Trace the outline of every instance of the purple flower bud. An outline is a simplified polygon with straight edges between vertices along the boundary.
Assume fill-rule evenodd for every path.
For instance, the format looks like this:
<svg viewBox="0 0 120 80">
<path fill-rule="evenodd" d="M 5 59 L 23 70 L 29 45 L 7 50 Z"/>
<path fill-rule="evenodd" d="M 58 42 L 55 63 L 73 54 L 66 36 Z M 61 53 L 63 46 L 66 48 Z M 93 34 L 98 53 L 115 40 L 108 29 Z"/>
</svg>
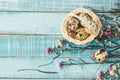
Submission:
<svg viewBox="0 0 120 80">
<path fill-rule="evenodd" d="M 46 48 L 46 54 L 50 54 L 48 53 L 52 52 L 52 49 L 50 48 Z"/>
<path fill-rule="evenodd" d="M 111 35 L 111 31 L 104 31 L 104 35 L 109 38 Z"/>
</svg>

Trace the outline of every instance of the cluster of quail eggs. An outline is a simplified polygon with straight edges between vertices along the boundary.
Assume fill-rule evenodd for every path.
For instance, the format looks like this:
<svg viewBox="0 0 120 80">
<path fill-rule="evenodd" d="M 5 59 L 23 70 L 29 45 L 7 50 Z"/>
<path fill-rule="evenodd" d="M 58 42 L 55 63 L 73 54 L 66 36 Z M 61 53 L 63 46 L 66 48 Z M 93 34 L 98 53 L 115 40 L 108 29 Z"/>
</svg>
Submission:
<svg viewBox="0 0 120 80">
<path fill-rule="evenodd" d="M 82 41 L 86 39 L 92 34 L 96 34 L 98 27 L 96 23 L 95 24 L 95 20 L 94 22 L 88 14 L 82 14 L 82 13 L 78 15 L 75 15 L 68 20 L 67 23 L 68 27 L 67 25 L 68 29 L 68 35 L 71 36 L 71 37 L 76 39 Z"/>
</svg>

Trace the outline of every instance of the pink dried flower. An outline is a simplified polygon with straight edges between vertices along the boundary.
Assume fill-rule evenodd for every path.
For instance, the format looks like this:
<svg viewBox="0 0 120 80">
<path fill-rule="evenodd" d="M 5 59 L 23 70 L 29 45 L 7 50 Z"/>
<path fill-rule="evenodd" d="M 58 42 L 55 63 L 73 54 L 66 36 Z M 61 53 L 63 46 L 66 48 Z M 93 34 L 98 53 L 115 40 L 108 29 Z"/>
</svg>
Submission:
<svg viewBox="0 0 120 80">
<path fill-rule="evenodd" d="M 98 78 L 101 78 L 102 74 L 101 72 L 98 72 L 97 75 Z"/>
<path fill-rule="evenodd" d="M 104 31 L 104 35 L 108 37 L 108 39 L 111 35 L 111 31 Z"/>
<path fill-rule="evenodd" d="M 95 52 L 91 53 L 90 57 L 93 59 L 95 58 Z"/>
<path fill-rule="evenodd" d="M 50 48 L 46 48 L 46 54 L 50 54 L 48 53 L 52 52 L 52 49 Z"/>
<path fill-rule="evenodd" d="M 110 66 L 109 71 L 113 71 L 115 70 L 111 67 Z"/>
<path fill-rule="evenodd" d="M 57 63 L 57 65 L 56 65 L 58 69 L 61 69 L 62 65 L 61 63 Z"/>
</svg>

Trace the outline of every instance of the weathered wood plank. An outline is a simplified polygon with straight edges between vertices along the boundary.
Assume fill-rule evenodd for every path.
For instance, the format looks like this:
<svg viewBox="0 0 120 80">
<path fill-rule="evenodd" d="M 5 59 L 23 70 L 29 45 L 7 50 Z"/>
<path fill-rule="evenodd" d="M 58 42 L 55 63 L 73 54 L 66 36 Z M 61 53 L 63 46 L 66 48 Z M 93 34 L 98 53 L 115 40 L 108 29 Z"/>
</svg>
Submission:
<svg viewBox="0 0 120 80">
<path fill-rule="evenodd" d="M 22 12 L 24 13 L 8 12 L 1 12 L 0 15 L 0 33 L 10 34 L 14 33 L 12 34 L 61 34 L 60 28 L 61 24 L 62 21 L 66 14 L 67 13 L 26 13 Z M 105 13 L 103 14 L 110 15 L 110 17 L 115 16 L 108 14 L 110 13 Z M 98 13 L 101 14 L 103 13 Z M 111 21 L 113 21 L 112 19 Z M 119 18 L 120 20 L 120 17 Z M 119 23 L 120 25 L 120 22 Z"/>
<path fill-rule="evenodd" d="M 50 61 L 50 59 L 48 58 L 0 58 L 0 78 L 3 78 L 8 77 L 9 79 L 12 78 L 24 78 L 22 79 L 28 78 L 28 79 L 32 78 L 49 79 L 72 79 L 87 78 L 96 77 L 96 72 L 98 68 L 99 68 L 101 64 L 93 64 L 87 65 L 89 64 L 85 65 L 87 64 L 81 66 L 77 65 L 65 66 L 64 65 L 60 71 L 56 66 L 57 63 L 64 60 L 66 60 L 69 58 L 60 58 L 56 60 L 55 61 L 53 64 L 46 66 L 42 67 L 38 67 L 38 65 L 42 64 L 46 64 L 45 63 Z M 39 69 L 45 71 L 57 72 L 57 74 L 48 74 L 42 73 L 35 71 L 26 71 L 16 72 L 20 69 Z M 102 70 L 103 71 L 108 68 L 109 65 L 107 64 L 103 64 L 101 68 L 98 70 Z M 85 59 L 88 61 L 89 61 L 89 59 Z M 82 66 L 83 70 L 81 68 Z M 75 59 L 77 59 L 76 57 Z"/>
<path fill-rule="evenodd" d="M 58 78 L 57 79 L 51 78 L 52 79 L 48 78 L 41 78 L 43 79 L 39 78 L 19 78 L 13 77 L 15 78 L 11 77 L 1 77 L 2 80 L 62 80 Z M 77 80 L 88 80 L 88 78 L 81 78 L 75 79 L 77 78 L 73 78 L 67 79 L 63 78 L 61 79 L 68 80 L 74 80 L 72 79 Z"/>
<path fill-rule="evenodd" d="M 0 33 L 15 33 L 20 34 L 18 33 L 25 34 L 23 33 L 28 34 L 44 34 L 53 33 L 55 34 L 60 33 L 60 25 L 62 21 L 63 17 L 64 19 L 65 14 L 49 13 L 13 13 L 10 12 L 6 13 L 1 13 L 0 18 L 0 25 L 1 25 L 0 29 Z"/>
<path fill-rule="evenodd" d="M 52 48 L 54 45 L 54 47 L 58 46 L 58 40 L 65 39 L 61 36 L 63 35 L 0 35 L 0 57 L 46 57 L 46 53 L 45 50 L 45 49 L 49 47 Z M 69 50 L 71 51 L 66 51 L 59 57 L 82 57 L 80 56 L 85 57 L 90 57 L 90 53 L 97 50 L 98 49 L 92 50 L 86 50 L 83 52 L 82 53 L 81 49 L 78 49 L 74 50 L 73 48 L 73 51 Z M 81 47 L 89 45 L 94 45 L 94 44 L 96 45 L 100 44 L 98 45 L 102 45 L 101 43 L 97 43 L 94 41 L 85 45 L 79 45 L 71 44 L 72 46 Z M 115 44 L 110 44 L 108 45 L 112 46 Z M 119 43 L 120 42 L 119 40 L 115 41 Z M 65 48 L 60 49 L 62 50 Z M 49 56 L 47 56 L 47 57 L 51 57 Z M 66 46 L 68 43 L 67 41 L 67 43 Z"/>
<path fill-rule="evenodd" d="M 101 1 L 95 0 L 68 0 L 70 1 L 64 0 L 59 0 L 61 1 L 55 0 L 50 0 L 52 1 L 46 0 L 0 0 L 0 11 L 34 11 L 49 12 L 68 12 L 76 8 L 81 7 L 90 7 L 94 8 L 98 10 L 105 11 L 111 11 L 112 8 L 116 8 L 117 6 L 115 4 L 120 2 L 119 0 L 99 0 Z"/>
<path fill-rule="evenodd" d="M 84 69 L 84 71 L 82 71 L 81 67 L 76 65 L 72 66 L 66 66 L 61 69 L 61 70 L 57 69 L 56 64 L 61 61 L 67 60 L 70 58 L 79 59 L 77 58 L 81 57 L 87 61 L 91 61 L 90 56 L 89 56 L 92 51 L 86 50 L 88 51 L 83 52 L 83 53 L 78 50 L 76 51 L 71 51 L 63 53 L 60 57 L 60 58 L 56 59 L 54 63 L 51 65 L 43 67 L 38 67 L 38 65 L 47 63 L 51 61 L 50 55 L 46 56 L 45 52 L 45 48 L 48 47 L 52 47 L 53 45 L 57 46 L 57 41 L 64 38 L 61 35 L 60 28 L 60 24 L 65 15 L 70 11 L 74 9 L 82 6 L 83 7 L 89 7 L 94 8 L 98 10 L 100 10 L 100 12 L 107 12 L 114 8 L 117 8 L 117 6 L 113 4 L 118 3 L 120 3 L 120 1 L 118 0 L 99 0 L 101 1 L 95 0 L 73 0 L 75 1 L 69 0 L 71 1 L 61 0 L 62 1 L 51 0 L 51 3 L 49 0 L 43 1 L 45 0 L 0 0 L 0 34 L 6 34 L 4 35 L 0 35 L 0 79 L 35 79 L 42 79 L 47 80 L 45 79 L 52 80 L 59 80 L 63 79 L 70 80 L 75 79 L 77 80 L 85 78 L 87 80 L 91 77 L 96 77 L 96 73 L 97 69 L 100 65 L 101 64 L 87 65 L 83 65 Z M 42 70 L 58 71 L 58 74 L 48 74 L 40 73 L 35 71 L 17 72 L 17 70 L 21 69 L 25 69 L 23 68 L 36 68 Z M 99 69 L 101 70 L 105 70 L 108 66 L 106 63 L 104 66 Z M 95 42 L 91 42 L 93 43 L 87 43 L 90 44 L 95 44 Z M 17 35 L 19 34 L 25 34 L 23 35 Z M 31 12 L 29 13 L 24 13 L 26 12 Z"/>
</svg>

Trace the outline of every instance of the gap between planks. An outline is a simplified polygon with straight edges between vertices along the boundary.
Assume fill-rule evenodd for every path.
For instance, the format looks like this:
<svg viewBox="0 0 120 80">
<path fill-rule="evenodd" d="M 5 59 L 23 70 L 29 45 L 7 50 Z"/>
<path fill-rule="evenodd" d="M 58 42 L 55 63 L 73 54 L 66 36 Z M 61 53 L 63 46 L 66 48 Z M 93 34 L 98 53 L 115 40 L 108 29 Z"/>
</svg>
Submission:
<svg viewBox="0 0 120 80">
<path fill-rule="evenodd" d="M 24 12 L 28 13 L 26 12 L 37 13 L 69 13 L 71 11 L 13 11 L 9 10 L 11 11 L 8 10 L 6 11 L 0 11 L 1 12 Z M 110 11 L 98 11 L 92 10 L 93 12 L 98 13 L 120 13 L 120 12 Z"/>
</svg>

